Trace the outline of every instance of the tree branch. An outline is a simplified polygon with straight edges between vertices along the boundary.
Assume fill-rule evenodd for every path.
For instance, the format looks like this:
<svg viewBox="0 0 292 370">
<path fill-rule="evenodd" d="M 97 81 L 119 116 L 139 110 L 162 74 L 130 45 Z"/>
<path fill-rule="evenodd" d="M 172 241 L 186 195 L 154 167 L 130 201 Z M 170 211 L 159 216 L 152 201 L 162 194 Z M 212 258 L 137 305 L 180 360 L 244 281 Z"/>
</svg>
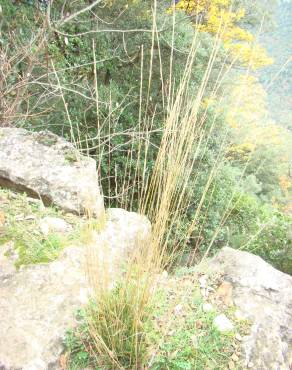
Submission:
<svg viewBox="0 0 292 370">
<path fill-rule="evenodd" d="M 93 2 L 93 3 L 86 7 L 80 10 L 69 16 L 63 20 L 57 22 L 57 26 L 61 26 L 65 24 L 66 23 L 70 22 L 71 20 L 75 18 L 81 14 L 90 10 L 98 4 L 101 3 L 102 0 L 97 0 Z"/>
</svg>

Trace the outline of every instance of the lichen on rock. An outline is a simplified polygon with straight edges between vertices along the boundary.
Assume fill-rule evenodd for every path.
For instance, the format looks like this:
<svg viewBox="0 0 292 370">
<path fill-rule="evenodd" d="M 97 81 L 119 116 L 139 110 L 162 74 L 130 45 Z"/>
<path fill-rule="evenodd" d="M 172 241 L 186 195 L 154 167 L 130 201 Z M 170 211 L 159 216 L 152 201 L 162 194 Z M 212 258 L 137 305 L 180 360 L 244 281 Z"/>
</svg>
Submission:
<svg viewBox="0 0 292 370">
<path fill-rule="evenodd" d="M 24 192 L 33 197 L 42 199 L 45 205 L 49 205 L 53 204 L 66 211 L 81 214 L 87 213 L 98 218 L 103 216 L 104 212 L 103 199 L 100 192 L 96 167 L 96 163 L 93 159 L 82 156 L 76 148 L 70 143 L 54 134 L 47 131 L 36 133 L 32 133 L 20 128 L 0 128 L 0 186 L 6 187 L 14 190 Z"/>
<path fill-rule="evenodd" d="M 292 277 L 277 270 L 267 263 L 261 258 L 250 253 L 229 248 L 225 246 L 209 264 L 210 272 L 223 274 L 225 280 L 232 285 L 232 299 L 236 307 L 240 310 L 241 316 L 248 319 L 252 324 L 250 334 L 243 339 L 243 349 L 245 353 L 245 366 L 253 369 L 274 370 L 287 370 L 291 369 L 292 363 L 292 332 L 291 328 L 292 318 Z"/>
</svg>

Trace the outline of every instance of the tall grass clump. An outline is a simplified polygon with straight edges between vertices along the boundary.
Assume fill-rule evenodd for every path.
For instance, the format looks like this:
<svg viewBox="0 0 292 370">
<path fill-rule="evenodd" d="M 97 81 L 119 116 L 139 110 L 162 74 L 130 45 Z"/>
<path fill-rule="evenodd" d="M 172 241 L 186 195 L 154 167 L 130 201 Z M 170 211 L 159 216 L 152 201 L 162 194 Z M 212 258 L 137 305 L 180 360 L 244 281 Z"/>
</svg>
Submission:
<svg viewBox="0 0 292 370">
<path fill-rule="evenodd" d="M 95 292 L 94 298 L 87 311 L 87 316 L 89 331 L 91 337 L 94 356 L 99 366 L 104 369 L 109 368 L 125 369 L 132 368 L 141 369 L 146 359 L 146 346 L 145 329 L 144 325 L 149 319 L 149 290 L 149 284 L 142 282 L 140 277 L 138 278 L 133 276 L 130 278 L 122 279 L 111 289 Z"/>
<path fill-rule="evenodd" d="M 152 224 L 152 233 L 148 243 L 137 244 L 135 251 L 127 263 L 124 273 L 118 280 L 114 288 L 110 289 L 111 276 L 108 268 L 103 264 L 103 271 L 96 271 L 94 266 L 102 264 L 94 254 L 89 254 L 90 263 L 89 272 L 94 288 L 93 303 L 88 312 L 89 329 L 94 349 L 102 368 L 123 369 L 142 369 L 145 364 L 147 341 L 144 325 L 151 319 L 151 307 L 159 273 L 170 263 L 179 250 L 183 251 L 189 236 L 195 228 L 200 210 L 200 204 L 186 233 L 182 236 L 173 240 L 173 233 L 177 220 L 183 218 L 185 210 L 192 201 L 189 187 L 195 163 L 206 149 L 203 144 L 217 124 L 215 116 L 210 126 L 205 125 L 207 113 L 201 109 L 208 82 L 219 47 L 219 37 L 215 44 L 201 83 L 195 97 L 191 88 L 191 74 L 197 51 L 197 40 L 195 36 L 190 50 L 184 72 L 180 77 L 180 81 L 176 88 L 171 74 L 170 79 L 173 83 L 165 97 L 165 118 L 160 145 L 152 174 L 146 173 L 146 164 L 143 170 L 136 168 L 133 179 L 142 179 L 138 194 L 139 212 L 148 216 Z M 221 159 L 220 155 L 208 177 L 201 201 L 201 204 L 213 181 Z M 146 163 L 149 141 L 139 143 L 138 151 L 146 157 L 139 158 Z M 154 15 L 153 40 L 159 37 L 156 28 Z M 141 128 L 147 127 L 147 118 L 141 118 Z M 215 94 L 220 83 L 219 78 L 211 94 Z M 222 157 L 224 152 L 224 143 L 222 143 Z M 128 208 L 132 206 L 130 197 Z M 153 44 L 150 54 L 153 54 Z"/>
</svg>

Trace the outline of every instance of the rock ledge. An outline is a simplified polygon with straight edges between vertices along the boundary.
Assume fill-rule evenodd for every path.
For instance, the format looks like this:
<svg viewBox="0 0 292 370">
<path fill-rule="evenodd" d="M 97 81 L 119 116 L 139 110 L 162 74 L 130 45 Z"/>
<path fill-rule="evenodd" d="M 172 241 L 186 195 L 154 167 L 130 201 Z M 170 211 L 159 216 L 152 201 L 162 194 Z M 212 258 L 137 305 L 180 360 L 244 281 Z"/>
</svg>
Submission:
<svg viewBox="0 0 292 370">
<path fill-rule="evenodd" d="M 103 200 L 100 194 L 96 169 L 96 164 L 94 160 L 87 157 L 81 156 L 74 146 L 56 135 L 47 131 L 32 133 L 20 128 L 0 128 L 0 186 L 9 188 L 13 190 L 24 192 L 33 197 L 42 199 L 45 205 L 53 204 L 66 211 L 82 214 L 87 212 L 100 218 L 104 213 L 104 209 Z"/>
</svg>

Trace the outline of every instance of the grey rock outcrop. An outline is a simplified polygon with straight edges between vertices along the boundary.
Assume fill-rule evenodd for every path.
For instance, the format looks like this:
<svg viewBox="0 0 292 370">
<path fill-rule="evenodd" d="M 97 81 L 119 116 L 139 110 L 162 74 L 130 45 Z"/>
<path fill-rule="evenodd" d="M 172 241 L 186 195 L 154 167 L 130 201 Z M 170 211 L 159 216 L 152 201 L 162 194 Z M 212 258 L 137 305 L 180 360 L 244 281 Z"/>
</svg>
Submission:
<svg viewBox="0 0 292 370">
<path fill-rule="evenodd" d="M 145 217 L 119 209 L 110 209 L 107 214 L 107 220 L 102 230 L 96 232 L 86 245 L 69 247 L 65 249 L 59 259 L 49 264 L 31 265 L 16 271 L 6 253 L 0 255 L 0 319 L 0 370 L 20 369 L 27 370 L 59 369 L 58 360 L 63 349 L 63 339 L 67 329 L 74 326 L 76 310 L 86 304 L 92 290 L 90 282 L 100 283 L 101 279 L 99 267 L 106 268 L 105 259 L 106 256 L 109 267 L 108 271 L 113 282 L 120 272 L 121 264 L 125 263 L 129 253 L 134 251 L 140 243 L 147 243 L 150 237 L 151 229 L 150 223 Z M 89 276 L 93 281 L 89 280 L 86 272 L 89 268 Z M 2 246 L 0 252 L 7 252 Z"/>
<path fill-rule="evenodd" d="M 112 208 L 107 210 L 107 221 L 102 232 L 97 232 L 93 233 L 93 238 L 90 244 L 94 247 L 92 248 L 88 248 L 87 252 L 91 254 L 87 259 L 88 263 L 87 268 L 91 272 L 98 276 L 100 269 L 102 274 L 104 269 L 107 269 L 110 277 L 115 276 L 121 268 L 121 264 L 125 263 L 128 257 L 135 258 L 135 254 L 138 250 L 138 247 L 145 247 L 150 242 L 151 228 L 151 224 L 147 218 L 134 212 L 128 212 L 119 208 Z M 109 281 L 110 285 L 114 280 Z M 94 248 L 97 244 L 99 248 Z"/>
<path fill-rule="evenodd" d="M 232 284 L 232 298 L 236 307 L 240 310 L 241 316 L 251 321 L 252 325 L 250 335 L 244 338 L 243 344 L 245 356 L 245 367 L 252 368 L 258 370 L 287 370 L 291 369 L 292 363 L 292 277 L 275 269 L 259 257 L 249 253 L 225 247 L 213 258 L 209 264 L 210 271 L 212 274 L 216 272 L 223 275 L 224 280 Z"/>
<path fill-rule="evenodd" d="M 63 139 L 47 131 L 36 133 L 32 133 L 20 128 L 0 128 L 0 186 L 5 187 L 18 191 L 23 191 L 36 198 L 41 198 L 45 205 L 53 204 L 66 211 L 82 214 L 87 212 L 99 218 L 104 212 L 103 200 L 99 190 L 95 161 L 87 157 L 81 156 L 74 146 Z"/>
<path fill-rule="evenodd" d="M 48 236 L 50 232 L 56 233 L 60 233 L 60 234 L 69 232 L 72 228 L 70 224 L 69 224 L 64 220 L 60 218 L 47 216 L 42 219 L 41 219 L 39 224 L 41 232 L 42 232 L 44 236 Z"/>
</svg>

